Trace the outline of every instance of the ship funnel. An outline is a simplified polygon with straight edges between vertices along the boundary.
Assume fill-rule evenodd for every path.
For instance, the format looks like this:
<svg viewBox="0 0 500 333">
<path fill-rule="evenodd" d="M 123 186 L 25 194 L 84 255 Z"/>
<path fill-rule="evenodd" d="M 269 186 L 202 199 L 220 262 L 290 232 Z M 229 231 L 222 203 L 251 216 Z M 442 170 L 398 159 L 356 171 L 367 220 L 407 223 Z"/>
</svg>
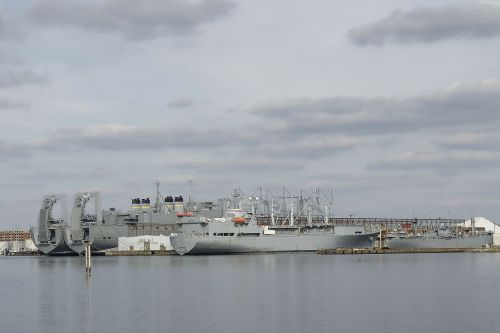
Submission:
<svg viewBox="0 0 500 333">
<path fill-rule="evenodd" d="M 132 204 L 131 206 L 132 210 L 136 210 L 141 208 L 141 199 L 139 198 L 135 198 L 133 199 L 132 200 Z"/>
<path fill-rule="evenodd" d="M 179 196 L 174 198 L 174 208 L 175 212 L 182 212 L 184 211 L 184 207 L 183 198 L 182 196 Z"/>
<path fill-rule="evenodd" d="M 148 198 L 146 198 L 141 200 L 141 209 L 150 209 L 151 207 L 150 199 Z"/>
<path fill-rule="evenodd" d="M 174 210 L 174 198 L 171 196 L 167 196 L 165 199 L 165 203 L 166 207 L 169 212 L 173 212 Z"/>
</svg>

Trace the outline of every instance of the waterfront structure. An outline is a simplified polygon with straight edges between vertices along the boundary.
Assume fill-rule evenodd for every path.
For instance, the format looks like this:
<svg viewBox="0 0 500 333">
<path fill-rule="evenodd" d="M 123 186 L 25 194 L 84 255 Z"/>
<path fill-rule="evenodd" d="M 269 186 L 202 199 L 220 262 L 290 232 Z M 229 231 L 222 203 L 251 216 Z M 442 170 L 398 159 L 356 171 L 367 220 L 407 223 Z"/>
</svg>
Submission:
<svg viewBox="0 0 500 333">
<path fill-rule="evenodd" d="M 32 252 L 37 250 L 31 239 L 29 231 L 25 230 L 5 230 L 0 232 L 0 254 L 10 254 L 18 252 Z"/>
<path fill-rule="evenodd" d="M 118 244 L 118 251 L 169 251 L 173 250 L 171 245 L 169 236 L 161 235 L 141 235 L 143 236 L 125 237 L 119 237 Z"/>
<path fill-rule="evenodd" d="M 0 231 L 0 241 L 23 241 L 27 240 L 31 238 L 30 232 L 27 230 L 3 230 L 5 231 Z"/>
</svg>

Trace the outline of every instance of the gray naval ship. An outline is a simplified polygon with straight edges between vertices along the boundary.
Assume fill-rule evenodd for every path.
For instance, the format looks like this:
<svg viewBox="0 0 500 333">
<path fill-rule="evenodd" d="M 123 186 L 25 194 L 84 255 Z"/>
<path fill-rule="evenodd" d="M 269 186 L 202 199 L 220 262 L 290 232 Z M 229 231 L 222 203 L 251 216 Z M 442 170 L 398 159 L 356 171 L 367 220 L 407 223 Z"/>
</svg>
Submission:
<svg viewBox="0 0 500 333">
<path fill-rule="evenodd" d="M 71 212 L 70 224 L 68 224 L 66 208 L 66 197 L 61 195 L 50 195 L 44 196 L 39 214 L 37 227 L 31 228 L 31 236 L 38 249 L 46 255 L 81 255 L 86 245 L 90 245 L 92 252 L 99 253 L 118 246 L 118 237 L 145 235 L 170 235 L 175 229 L 176 223 L 179 217 L 196 215 L 211 217 L 221 217 L 222 213 L 214 202 L 189 202 L 185 204 L 182 196 L 175 197 L 169 196 L 162 198 L 158 188 L 156 202 L 152 205 L 149 198 L 133 198 L 131 210 L 124 212 L 111 208 L 107 210 L 101 210 L 100 192 L 82 192 L 76 194 Z M 54 207 L 60 202 L 61 210 L 60 217 L 54 218 Z"/>
<path fill-rule="evenodd" d="M 493 234 L 482 230 L 478 230 L 473 226 L 470 228 L 465 228 L 457 226 L 453 226 L 448 228 L 435 228 L 422 233 L 412 233 L 414 232 L 400 234 L 386 235 L 385 245 L 389 248 L 417 248 L 421 249 L 432 248 L 475 248 L 488 247 L 493 244 Z"/>
<path fill-rule="evenodd" d="M 39 251 L 47 255 L 53 254 L 64 255 L 71 255 L 76 253 L 68 246 L 68 222 L 66 206 L 66 196 L 54 194 L 55 195 L 47 195 L 43 197 L 42 204 L 39 213 L 37 228 L 31 228 L 31 237 Z M 60 213 L 58 218 L 54 218 L 54 207 L 59 206 Z"/>
<path fill-rule="evenodd" d="M 457 234 L 441 233 L 438 231 L 417 235 L 404 235 L 386 238 L 385 243 L 388 248 L 393 249 L 433 249 L 445 249 L 450 248 L 463 249 L 487 247 L 493 244 L 493 233 L 471 233 Z"/>
<path fill-rule="evenodd" d="M 259 226 L 256 222 L 256 218 L 243 211 L 235 210 L 227 210 L 227 217 L 211 219 L 204 217 L 195 217 L 183 218 L 177 225 L 177 233 L 170 235 L 172 247 L 179 255 L 190 254 L 214 254 L 237 253 L 274 252 L 309 251 L 314 251 L 324 248 L 365 248 L 372 247 L 372 243 L 378 233 L 366 233 L 363 226 L 306 225 L 302 226 Z"/>
<path fill-rule="evenodd" d="M 289 225 L 278 225 L 264 226 L 258 225 L 255 215 L 243 209 L 227 209 L 223 218 L 207 218 L 202 216 L 194 217 L 183 217 L 177 224 L 177 231 L 170 236 L 171 244 L 176 252 L 181 255 L 190 254 L 216 254 L 239 253 L 313 251 L 324 248 L 371 248 L 378 232 L 365 232 L 364 226 L 344 226 L 325 224 L 293 225 L 293 217 Z"/>
</svg>

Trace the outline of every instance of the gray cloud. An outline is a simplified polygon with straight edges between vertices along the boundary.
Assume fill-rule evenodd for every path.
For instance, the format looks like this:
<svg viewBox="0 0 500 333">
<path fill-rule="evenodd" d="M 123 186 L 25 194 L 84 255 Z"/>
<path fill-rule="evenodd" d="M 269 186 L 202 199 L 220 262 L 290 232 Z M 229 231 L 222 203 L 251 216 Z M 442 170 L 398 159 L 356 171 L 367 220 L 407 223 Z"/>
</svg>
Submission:
<svg viewBox="0 0 500 333">
<path fill-rule="evenodd" d="M 186 148 L 203 149 L 242 144 L 250 139 L 243 135 L 238 136 L 235 132 L 221 131 L 215 132 L 210 129 L 197 129 L 193 128 L 177 129 L 155 126 L 135 126 L 119 124 L 106 124 L 102 125 L 73 127 L 62 127 L 48 133 L 45 137 L 30 141 L 13 143 L 0 140 L 0 154 L 6 157 L 27 157 L 39 152 L 63 153 L 80 152 L 84 149 L 121 152 L 161 150 L 162 151 Z"/>
<path fill-rule="evenodd" d="M 194 157 L 181 158 L 169 161 L 165 166 L 169 170 L 174 170 L 178 169 L 196 174 L 207 173 L 217 174 L 226 173 L 230 173 L 237 169 L 240 172 L 260 172 L 268 170 L 294 171 L 303 169 L 305 164 L 300 161 L 291 162 L 288 160 L 277 159 L 268 157 L 261 157 L 254 155 L 247 155 L 246 158 L 229 159 L 225 158 L 205 158 Z"/>
<path fill-rule="evenodd" d="M 252 156 L 272 156 L 288 162 L 299 159 L 317 159 L 342 152 L 348 151 L 367 143 L 366 139 L 353 136 L 344 136 L 333 133 L 319 135 L 303 133 L 291 133 L 286 131 L 270 137 L 263 126 L 262 130 L 256 129 L 256 134 L 265 139 L 261 141 L 248 142 L 245 155 Z"/>
<path fill-rule="evenodd" d="M 500 81 L 485 81 L 476 85 L 455 84 L 447 89 L 434 94 L 405 98 L 370 98 L 356 97 L 348 98 L 342 97 L 300 100 L 259 107 L 253 110 L 254 114 L 265 119 L 267 124 L 275 124 L 277 132 L 289 132 L 295 135 L 307 133 L 332 133 L 354 135 L 364 135 L 400 133 L 429 129 L 491 124 L 500 122 L 498 107 L 500 103 Z"/>
<path fill-rule="evenodd" d="M 13 174 L 14 177 L 27 180 L 36 180 L 43 179 L 44 181 L 51 180 L 55 180 L 63 178 L 88 178 L 92 179 L 97 178 L 104 178 L 112 176 L 113 174 L 111 170 L 104 168 L 94 168 L 89 170 L 84 168 L 80 169 L 70 169 L 58 167 L 50 170 L 39 170 L 35 169 L 28 171 L 15 171 Z"/>
<path fill-rule="evenodd" d="M 354 43 L 360 45 L 382 45 L 387 42 L 397 42 L 401 43 L 416 42 L 433 42 L 453 38 L 487 38 L 500 36 L 500 7 L 490 4 L 477 4 L 465 6 L 451 6 L 431 8 L 418 8 L 406 11 L 395 10 L 388 16 L 376 22 L 364 25 L 349 31 L 348 38 Z"/>
<path fill-rule="evenodd" d="M 12 158 L 29 157 L 31 153 L 41 147 L 34 142 L 30 143 L 12 143 L 4 141 L 0 141 L 0 155 L 4 161 L 8 158 Z"/>
<path fill-rule="evenodd" d="M 10 100 L 11 99 L 0 98 L 0 109 L 6 109 L 4 110 L 11 109 L 26 109 L 28 108 L 28 104 L 21 102 Z"/>
<path fill-rule="evenodd" d="M 484 168 L 500 167 L 500 155 L 480 152 L 445 152 L 441 151 L 436 153 L 407 153 L 392 157 L 382 159 L 368 165 L 370 169 L 385 170 L 401 170 L 426 169 L 448 173 L 459 170 L 467 169 L 476 170 Z"/>
<path fill-rule="evenodd" d="M 236 155 L 279 158 L 287 160 L 300 159 L 318 159 L 372 144 L 386 145 L 382 141 L 395 136 L 399 137 L 426 130 L 441 132 L 445 131 L 470 130 L 471 126 L 496 128 L 500 123 L 498 108 L 500 104 L 500 81 L 486 81 L 476 85 L 456 84 L 438 93 L 406 98 L 347 98 L 343 97 L 301 100 L 259 107 L 250 111 L 254 118 L 245 122 L 245 127 L 253 130 L 243 130 L 233 127 L 222 129 L 208 125 L 202 128 L 191 127 L 179 128 L 159 125 L 155 126 L 112 124 L 60 128 L 50 132 L 44 137 L 32 142 L 10 144 L 4 143 L 2 150 L 12 156 L 23 156 L 40 151 L 65 152 L 78 152 L 83 149 L 120 151 L 149 150 L 173 151 L 184 148 L 204 150 L 237 150 Z M 437 145 L 454 144 L 442 141 Z"/>
<path fill-rule="evenodd" d="M 189 34 L 197 31 L 200 26 L 228 15 L 234 9 L 234 4 L 226 0 L 202 0 L 195 3 L 177 0 L 148 0 L 144 1 L 128 0 L 103 0 L 95 2 L 87 2 L 79 3 L 44 0 L 35 2 L 30 11 L 30 16 L 36 23 L 51 26 L 70 26 L 96 32 L 112 32 L 122 34 L 128 39 L 137 40 L 143 40 L 155 38 L 171 34 Z"/>
<path fill-rule="evenodd" d="M 13 25 L 11 20 L 5 17 L 3 11 L 2 13 L 0 8 L 0 40 L 9 40 L 18 39 L 22 37 L 23 37 L 23 35 L 17 26 Z"/>
<path fill-rule="evenodd" d="M 186 108 L 190 107 L 194 105 L 194 101 L 192 99 L 188 98 L 181 98 L 172 101 L 168 103 L 168 106 L 174 108 Z"/>
<path fill-rule="evenodd" d="M 485 133 L 465 132 L 461 132 L 449 136 L 438 142 L 439 146 L 447 149 L 463 151 L 471 151 L 500 152 L 500 134 L 495 132 Z"/>
<path fill-rule="evenodd" d="M 200 148 L 204 148 L 231 144 L 226 138 L 232 133 L 226 132 L 213 133 L 210 129 L 197 129 L 193 128 L 175 129 L 167 127 L 151 126 L 135 126 L 119 124 L 106 124 L 104 125 L 60 128 L 49 135 L 46 145 L 63 150 L 68 150 L 86 148 L 108 150 L 126 151 L 131 150 L 148 150 L 152 149 L 157 150 L 174 149 L 183 147 Z"/>
<path fill-rule="evenodd" d="M 210 156 L 219 156 L 220 163 L 224 163 L 231 159 L 242 161 L 253 160 L 245 163 L 249 168 L 267 165 L 270 167 L 278 162 L 268 162 L 278 159 L 291 168 L 295 168 L 299 160 L 310 158 L 315 159 L 353 149 L 367 141 L 350 136 L 327 135 L 320 136 L 312 135 L 293 135 L 287 132 L 271 134 L 262 126 L 256 123 L 254 131 L 242 131 L 238 129 L 232 129 L 222 130 L 211 127 L 203 128 L 177 128 L 154 126 L 111 124 L 76 127 L 63 127 L 50 132 L 45 137 L 31 141 L 11 143 L 7 142 L 0 143 L 0 154 L 12 158 L 25 158 L 41 152 L 60 153 L 80 153 L 85 150 L 96 151 L 132 152 L 159 151 L 178 152 L 188 149 L 195 155 L 210 151 Z"/>
<path fill-rule="evenodd" d="M 4 88 L 25 85 L 40 85 L 48 83 L 48 77 L 34 72 L 32 71 L 26 70 L 24 71 L 18 71 L 16 72 L 12 71 L 8 72 L 0 73 L 0 88 Z"/>
</svg>

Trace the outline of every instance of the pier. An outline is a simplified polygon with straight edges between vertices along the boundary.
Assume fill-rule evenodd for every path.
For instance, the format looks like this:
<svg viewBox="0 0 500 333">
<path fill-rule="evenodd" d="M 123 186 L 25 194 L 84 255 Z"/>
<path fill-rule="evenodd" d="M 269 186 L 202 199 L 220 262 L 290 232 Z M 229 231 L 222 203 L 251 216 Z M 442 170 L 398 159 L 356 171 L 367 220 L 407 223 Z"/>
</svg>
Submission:
<svg viewBox="0 0 500 333">
<path fill-rule="evenodd" d="M 177 255 L 176 251 L 170 250 L 156 250 L 150 251 L 152 250 L 146 251 L 124 251 L 108 250 L 110 251 L 105 251 L 105 255 L 108 256 L 166 256 Z"/>
<path fill-rule="evenodd" d="M 366 254 L 413 254 L 436 253 L 500 253 L 500 247 L 491 247 L 489 248 L 403 248 L 399 249 L 377 248 L 355 249 L 349 248 L 325 249 L 316 250 L 316 254 L 323 255 L 327 255 Z"/>
</svg>

